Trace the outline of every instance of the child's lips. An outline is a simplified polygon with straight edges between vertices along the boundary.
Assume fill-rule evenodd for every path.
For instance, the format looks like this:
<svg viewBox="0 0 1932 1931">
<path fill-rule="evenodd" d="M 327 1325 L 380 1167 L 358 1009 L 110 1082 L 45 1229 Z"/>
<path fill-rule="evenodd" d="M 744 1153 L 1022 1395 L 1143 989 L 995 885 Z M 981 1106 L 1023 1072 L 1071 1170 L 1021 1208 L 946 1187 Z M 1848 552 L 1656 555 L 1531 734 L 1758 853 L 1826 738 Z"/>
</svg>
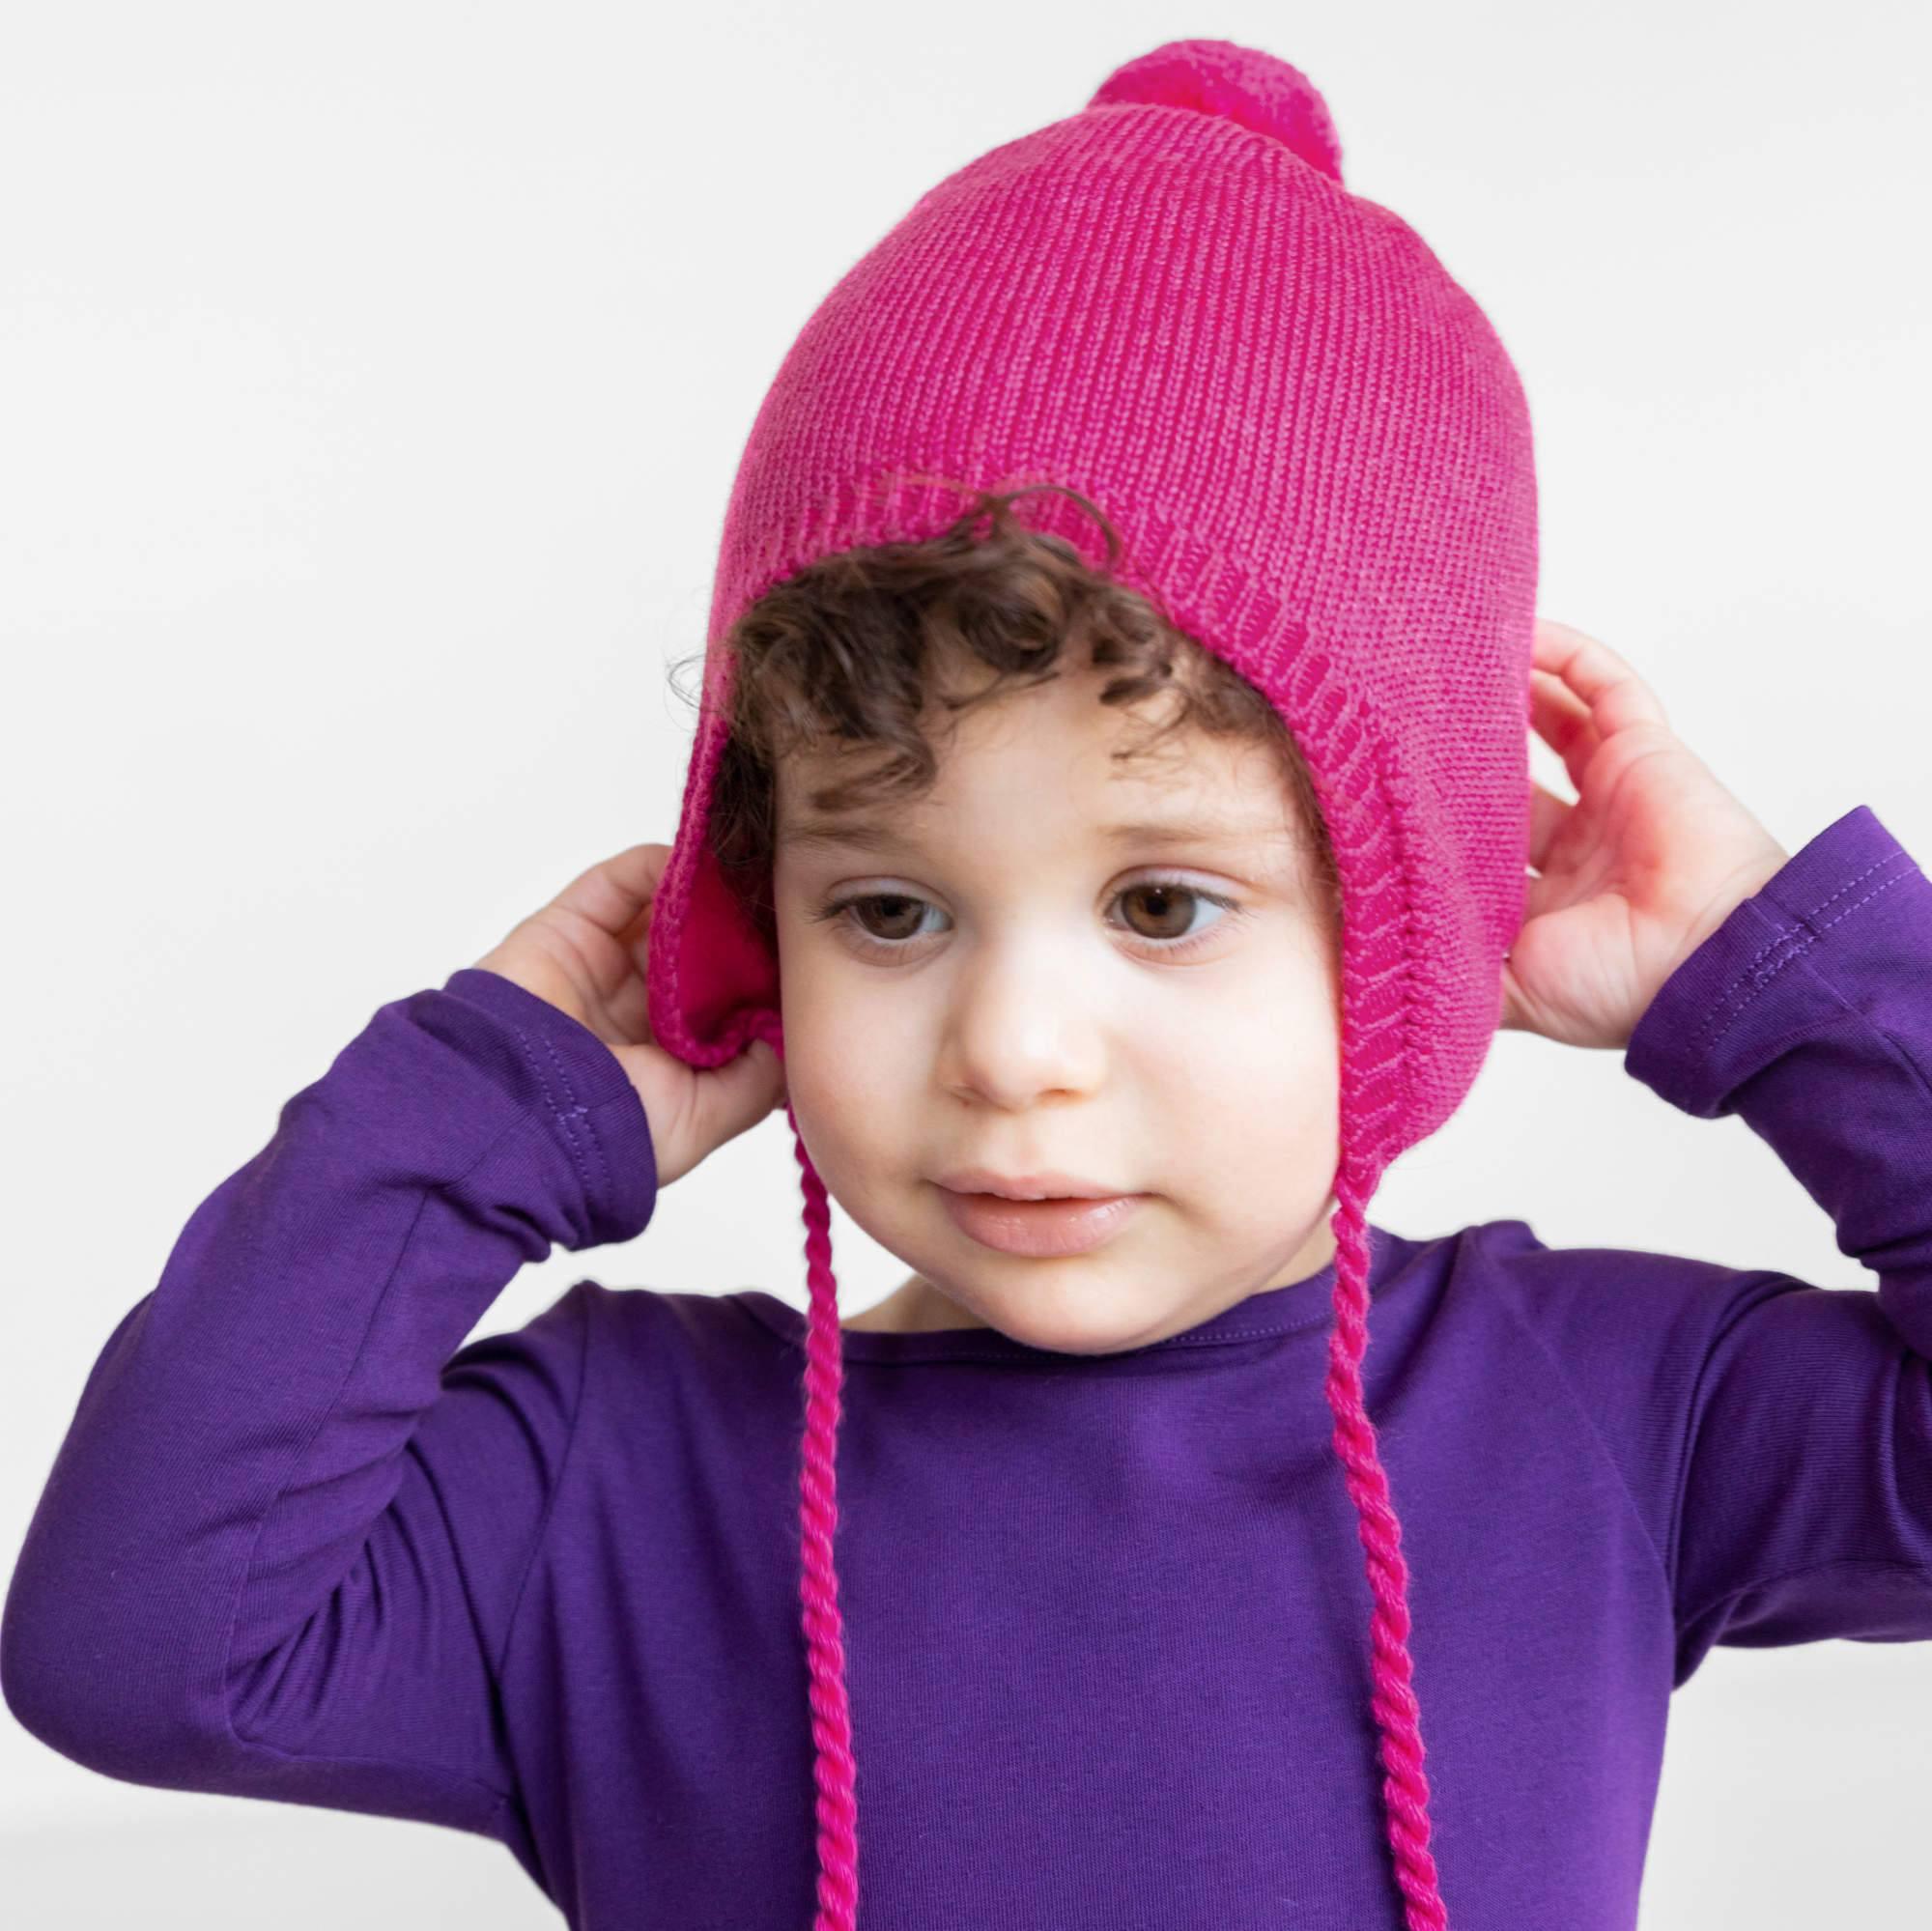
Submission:
<svg viewBox="0 0 1932 1931">
<path fill-rule="evenodd" d="M 955 1225 L 980 1244 L 1002 1252 L 1032 1258 L 1061 1257 L 1092 1251 L 1110 1239 L 1148 1196 L 1128 1194 L 1100 1198 L 1069 1198 L 1019 1201 L 985 1193 L 959 1192 L 941 1185 L 939 1194 Z"/>
</svg>

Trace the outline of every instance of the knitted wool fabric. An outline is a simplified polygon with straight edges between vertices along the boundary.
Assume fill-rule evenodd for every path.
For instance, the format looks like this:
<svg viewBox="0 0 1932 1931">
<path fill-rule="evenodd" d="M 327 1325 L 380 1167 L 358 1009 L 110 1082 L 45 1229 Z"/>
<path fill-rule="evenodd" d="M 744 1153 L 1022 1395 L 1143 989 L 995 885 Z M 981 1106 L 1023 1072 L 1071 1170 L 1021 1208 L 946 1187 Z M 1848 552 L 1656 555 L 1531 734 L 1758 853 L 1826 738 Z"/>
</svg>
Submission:
<svg viewBox="0 0 1932 1931">
<path fill-rule="evenodd" d="M 753 421 L 723 526 L 698 723 L 678 826 L 650 923 L 647 979 L 654 1036 L 687 1064 L 714 1067 L 762 1036 L 783 1052 L 776 963 L 741 911 L 706 840 L 732 665 L 724 641 L 747 606 L 815 558 L 849 547 L 933 537 L 959 513 L 961 490 L 1063 483 L 1108 513 L 1125 545 L 1115 574 L 1267 695 L 1310 766 L 1342 879 L 1343 943 L 1334 1320 L 1325 1385 L 1341 1476 L 1355 1505 L 1373 1595 L 1369 1696 L 1379 1731 L 1387 1835 L 1409 1931 L 1446 1926 L 1431 1835 L 1400 1527 L 1363 1399 L 1371 1195 L 1388 1163 L 1449 1118 L 1481 1069 L 1501 1010 L 1500 965 L 1522 917 L 1529 806 L 1528 691 L 1537 557 L 1535 489 L 1528 408 L 1514 366 L 1480 309 L 1400 217 L 1342 186 L 1339 144 L 1322 98 L 1294 67 L 1222 40 L 1168 43 L 1116 70 L 1079 112 L 988 151 L 930 189 L 833 288 L 796 338 Z M 833 1542 L 842 1357 L 826 1194 L 788 1108 L 801 1173 L 809 1297 L 801 1503 L 802 1598 L 815 1758 L 819 1931 L 856 1926 L 858 1817 Z M 1093 525 L 1065 497 L 1043 493 L 1033 524 L 1093 555 Z"/>
</svg>

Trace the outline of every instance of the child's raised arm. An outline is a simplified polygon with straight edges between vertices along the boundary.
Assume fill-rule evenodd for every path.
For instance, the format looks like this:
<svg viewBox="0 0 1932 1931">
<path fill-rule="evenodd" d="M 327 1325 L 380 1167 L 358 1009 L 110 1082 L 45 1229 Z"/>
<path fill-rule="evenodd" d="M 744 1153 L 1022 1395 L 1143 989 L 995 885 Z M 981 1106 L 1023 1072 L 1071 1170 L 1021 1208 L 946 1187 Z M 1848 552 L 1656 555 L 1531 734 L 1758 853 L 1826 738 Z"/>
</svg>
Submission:
<svg viewBox="0 0 1932 1931">
<path fill-rule="evenodd" d="M 49 1746 L 107 1775 L 163 1787 L 247 1795 L 438 1823 L 517 1842 L 517 1799 L 494 1683 L 571 1436 L 586 1349 L 583 1294 L 575 1287 L 525 1328 L 458 1347 L 525 1262 L 635 1237 L 649 1222 L 662 1176 L 638 1083 L 611 1041 L 506 972 L 474 968 L 381 1008 L 322 1077 L 285 1103 L 270 1143 L 194 1210 L 156 1286 L 117 1323 L 92 1370 L 30 1525 L 0 1623 L 0 1681 L 14 1716 Z M 684 1145 L 686 1164 L 769 1109 L 774 1061 L 745 1058 L 730 1092 L 685 1109 L 712 1138 Z M 492 954 L 512 970 L 538 914 Z"/>
<path fill-rule="evenodd" d="M 1683 1110 L 1704 1119 L 1736 1113 L 1769 1144 L 1835 1225 L 1839 1248 L 1873 1270 L 1878 1290 L 1814 1287 L 1779 1272 L 1730 1270 L 1699 1353 L 1668 1561 L 1678 1628 L 1677 1681 L 1683 1683 L 1714 1643 L 1759 1648 L 1834 1637 L 1872 1641 L 1932 1640 L 1932 883 L 1867 807 L 1859 807 L 1826 828 L 1735 913 L 1643 1016 L 1629 1044 L 1627 1069 Z"/>
<path fill-rule="evenodd" d="M 1587 1043 L 1624 1045 L 1627 1071 L 1695 1118 L 1742 1117 L 1833 1221 L 1840 1250 L 1872 1269 L 1878 1290 L 1814 1287 L 1786 1274 L 1623 1253 L 1610 1287 L 1562 1249 L 1520 1256 L 1511 1264 L 1554 1358 L 1577 1366 L 1567 1379 L 1619 1463 L 1665 1570 L 1675 1616 L 1679 1686 L 1716 1643 L 1756 1648 L 1834 1637 L 1872 1641 L 1932 1640 L 1932 882 L 1867 806 L 1851 809 L 1787 858 L 1670 735 L 1655 700 L 1614 652 L 1572 630 L 1545 626 L 1538 650 L 1552 682 L 1537 692 L 1538 725 L 1561 753 L 1581 796 L 1569 807 L 1544 796 L 1532 861 L 1542 866 L 1510 974 L 1511 1022 Z"/>
</svg>

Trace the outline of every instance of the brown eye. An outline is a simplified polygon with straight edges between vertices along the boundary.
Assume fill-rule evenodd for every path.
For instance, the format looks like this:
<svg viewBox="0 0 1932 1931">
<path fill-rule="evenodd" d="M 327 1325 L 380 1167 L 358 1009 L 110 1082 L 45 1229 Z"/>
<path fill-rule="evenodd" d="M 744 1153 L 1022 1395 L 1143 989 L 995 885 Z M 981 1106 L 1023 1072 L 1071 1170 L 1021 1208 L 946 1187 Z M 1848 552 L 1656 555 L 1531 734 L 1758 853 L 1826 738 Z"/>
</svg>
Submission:
<svg viewBox="0 0 1932 1931">
<path fill-rule="evenodd" d="M 1172 941 L 1191 936 L 1188 929 L 1196 904 L 1207 895 L 1176 882 L 1152 882 L 1129 888 L 1120 895 L 1122 905 L 1135 900 L 1150 901 L 1151 906 L 1151 929 L 1134 928 L 1140 936 L 1159 941 Z"/>
<path fill-rule="evenodd" d="M 868 895 L 845 902 L 854 922 L 867 935 L 884 942 L 902 941 L 916 935 L 923 901 L 906 895 Z M 867 908 L 886 907 L 886 916 L 876 926 L 867 915 Z M 909 911 L 910 926 L 904 925 Z"/>
</svg>

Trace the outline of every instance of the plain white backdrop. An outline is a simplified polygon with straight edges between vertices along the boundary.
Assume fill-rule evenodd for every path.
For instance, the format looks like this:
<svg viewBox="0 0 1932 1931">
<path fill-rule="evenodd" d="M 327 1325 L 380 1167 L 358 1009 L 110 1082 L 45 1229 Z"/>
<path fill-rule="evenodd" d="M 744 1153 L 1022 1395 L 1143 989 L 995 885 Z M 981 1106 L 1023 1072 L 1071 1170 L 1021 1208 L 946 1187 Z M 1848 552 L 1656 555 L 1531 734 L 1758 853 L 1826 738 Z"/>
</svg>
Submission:
<svg viewBox="0 0 1932 1931">
<path fill-rule="evenodd" d="M 830 285 L 935 181 L 990 146 L 1077 109 L 1115 65 L 1170 38 L 1209 34 L 1264 47 L 1305 69 L 1336 116 L 1348 186 L 1402 213 L 1486 309 L 1524 377 L 1538 443 L 1543 611 L 1604 638 L 1650 679 L 1677 728 L 1791 852 L 1861 802 L 1932 866 L 1927 448 L 1932 423 L 1925 10 L 1857 0 L 1821 10 L 1717 4 L 1203 6 L 991 0 L 972 8 L 402 4 L 68 5 L 12 10 L 0 29 L 0 634 L 5 668 L 5 1159 L 12 1244 L 0 1384 L 0 1576 L 9 1571 L 88 1370 L 116 1320 L 153 1286 L 185 1219 L 383 1003 L 445 980 L 592 861 L 674 829 L 692 721 L 667 667 L 700 647 L 724 501 L 751 419 L 790 341 Z M 1833 1643 L 1713 1654 L 1676 1699 L 1644 1890 L 1642 1931 L 1924 1921 L 1922 1838 L 1932 1796 L 1932 1655 L 1920 1646 Z M 509 1931 L 559 1921 L 500 1846 L 419 1825 L 122 1785 L 59 1758 L 0 1711 L 0 1902 L 35 1931 L 371 1923 Z M 1822 1211 L 1746 1126 L 1680 1116 L 1602 1054 L 1502 1034 L 1463 1110 L 1385 1178 L 1374 1217 L 1414 1237 L 1518 1215 L 1550 1244 L 1639 1246 L 1868 1287 Z M 796 1165 L 780 1113 L 681 1181 L 632 1250 L 556 1255 L 518 1276 L 477 1333 L 521 1325 L 587 1271 L 611 1285 L 767 1290 L 806 1304 Z M 906 1270 L 835 1209 L 834 1253 L 849 1309 L 877 1300 Z"/>
</svg>

